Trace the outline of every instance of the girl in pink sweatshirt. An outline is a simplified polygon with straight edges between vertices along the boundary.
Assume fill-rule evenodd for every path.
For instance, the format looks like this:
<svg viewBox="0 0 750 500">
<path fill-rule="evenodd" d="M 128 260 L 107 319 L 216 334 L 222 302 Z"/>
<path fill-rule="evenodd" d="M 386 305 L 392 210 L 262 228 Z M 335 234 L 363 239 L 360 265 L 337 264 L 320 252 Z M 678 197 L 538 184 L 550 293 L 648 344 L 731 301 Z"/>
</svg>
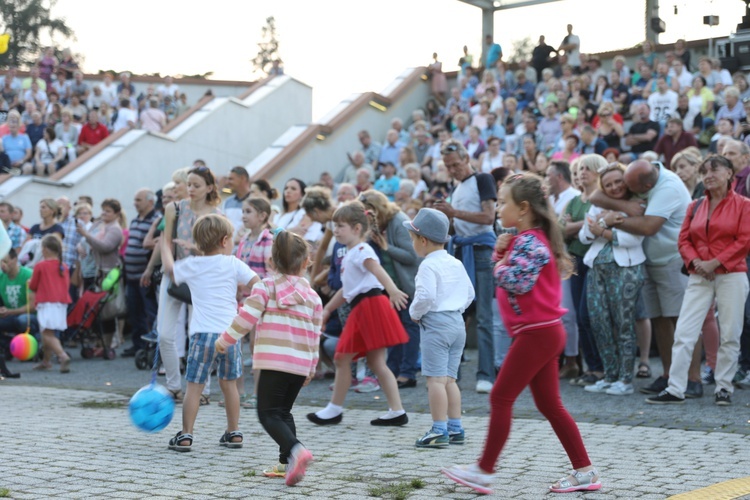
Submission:
<svg viewBox="0 0 750 500">
<path fill-rule="evenodd" d="M 253 287 L 232 324 L 216 341 L 216 350 L 221 353 L 256 327 L 253 367 L 260 370 L 257 397 L 257 407 L 260 423 L 280 448 L 279 463 L 263 471 L 266 477 L 285 477 L 287 485 L 291 486 L 301 481 L 313 456 L 298 440 L 291 409 L 301 388 L 308 384 L 314 374 L 317 363 L 322 314 L 322 301 L 303 276 L 309 264 L 309 246 L 303 238 L 291 232 L 277 229 L 272 248 L 272 260 L 275 270 Z"/>
</svg>

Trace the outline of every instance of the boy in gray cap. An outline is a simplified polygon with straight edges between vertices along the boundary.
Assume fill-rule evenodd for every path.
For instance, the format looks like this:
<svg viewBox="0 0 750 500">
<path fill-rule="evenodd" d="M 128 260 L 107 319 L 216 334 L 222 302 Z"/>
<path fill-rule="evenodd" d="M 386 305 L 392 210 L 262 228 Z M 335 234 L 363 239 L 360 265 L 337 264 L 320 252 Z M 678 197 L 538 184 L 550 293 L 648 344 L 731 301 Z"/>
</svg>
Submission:
<svg viewBox="0 0 750 500">
<path fill-rule="evenodd" d="M 466 336 L 462 313 L 473 301 L 475 293 L 468 275 L 462 263 L 447 252 L 443 247 L 448 240 L 449 221 L 446 215 L 436 209 L 422 208 L 413 220 L 402 222 L 409 231 L 416 254 L 424 259 L 420 266 L 415 280 L 416 290 L 409 310 L 412 320 L 420 324 L 422 363 L 422 373 L 427 379 L 428 397 L 433 423 L 432 428 L 422 437 L 416 441 L 416 446 L 422 448 L 440 448 L 455 444 L 464 444 L 465 435 L 461 422 L 461 395 L 456 380 Z"/>
</svg>

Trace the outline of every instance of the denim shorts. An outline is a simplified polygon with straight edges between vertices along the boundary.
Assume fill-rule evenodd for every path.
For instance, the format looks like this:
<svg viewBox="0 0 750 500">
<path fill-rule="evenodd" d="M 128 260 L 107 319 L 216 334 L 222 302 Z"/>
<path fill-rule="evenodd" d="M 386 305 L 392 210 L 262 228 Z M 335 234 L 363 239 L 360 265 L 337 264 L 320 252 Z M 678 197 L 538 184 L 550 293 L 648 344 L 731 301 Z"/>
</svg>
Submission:
<svg viewBox="0 0 750 500">
<path fill-rule="evenodd" d="M 190 345 L 187 360 L 186 380 L 192 383 L 205 384 L 216 362 L 218 377 L 223 380 L 235 380 L 242 375 L 242 367 L 241 346 L 240 342 L 227 348 L 226 354 L 218 354 L 215 350 L 215 342 L 219 337 L 220 333 L 195 333 L 190 339 Z"/>
</svg>

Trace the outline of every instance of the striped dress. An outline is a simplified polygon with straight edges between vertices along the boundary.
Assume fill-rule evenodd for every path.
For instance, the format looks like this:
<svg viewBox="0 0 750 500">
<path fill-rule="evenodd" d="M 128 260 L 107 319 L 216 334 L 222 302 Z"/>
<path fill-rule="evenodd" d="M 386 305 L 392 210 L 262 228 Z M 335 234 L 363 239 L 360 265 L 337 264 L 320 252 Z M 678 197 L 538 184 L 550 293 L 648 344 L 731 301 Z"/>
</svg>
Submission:
<svg viewBox="0 0 750 500">
<path fill-rule="evenodd" d="M 321 332 L 322 306 L 321 300 L 305 278 L 272 273 L 255 285 L 231 325 L 221 337 L 222 343 L 233 345 L 255 327 L 256 335 L 253 362 L 253 369 L 278 371 L 307 377 L 313 374 L 318 361 L 319 341 Z"/>
</svg>

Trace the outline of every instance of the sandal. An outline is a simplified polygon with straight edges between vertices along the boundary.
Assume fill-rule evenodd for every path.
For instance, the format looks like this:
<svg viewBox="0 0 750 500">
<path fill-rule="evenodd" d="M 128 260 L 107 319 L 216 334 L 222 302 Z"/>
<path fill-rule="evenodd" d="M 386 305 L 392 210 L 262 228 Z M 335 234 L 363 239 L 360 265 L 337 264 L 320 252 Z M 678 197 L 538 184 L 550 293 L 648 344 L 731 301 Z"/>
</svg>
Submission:
<svg viewBox="0 0 750 500">
<path fill-rule="evenodd" d="M 262 472 L 265 477 L 274 478 L 283 478 L 286 476 L 286 472 L 287 464 L 282 464 L 280 463 L 265 469 Z"/>
<path fill-rule="evenodd" d="M 586 472 L 572 471 L 569 476 L 562 478 L 556 483 L 549 488 L 551 492 L 558 493 L 565 493 L 579 491 L 595 491 L 601 489 L 602 486 L 596 468 Z"/>
<path fill-rule="evenodd" d="M 650 366 L 649 364 L 644 362 L 640 362 L 638 366 L 638 369 L 636 375 L 637 378 L 651 378 L 651 371 Z"/>
<path fill-rule="evenodd" d="M 249 409 L 253 409 L 257 407 L 257 396 L 253 395 L 241 400 L 240 401 L 240 407 L 242 408 Z"/>
<path fill-rule="evenodd" d="M 205 406 L 210 405 L 210 400 L 209 396 L 203 395 L 201 395 L 200 399 L 199 406 Z"/>
<path fill-rule="evenodd" d="M 51 364 L 39 363 L 40 364 L 35 365 L 33 369 L 33 370 L 40 371 L 45 371 L 53 369 Z"/>
<path fill-rule="evenodd" d="M 193 442 L 193 438 L 192 434 L 182 433 L 184 432 L 180 431 L 171 439 L 170 438 L 168 449 L 181 452 L 190 452 Z M 184 441 L 189 441 L 189 445 L 184 445 L 180 444 Z"/>
<path fill-rule="evenodd" d="M 226 431 L 222 436 L 219 442 L 220 446 L 223 446 L 228 448 L 235 449 L 242 448 L 243 444 L 243 434 L 239 431 L 234 431 L 230 432 Z M 239 437 L 239 441 L 235 441 L 233 440 Z"/>
<path fill-rule="evenodd" d="M 183 393 L 181 389 L 175 390 L 168 389 L 171 395 L 174 400 L 175 404 L 181 404 L 183 401 L 184 397 Z"/>
</svg>

